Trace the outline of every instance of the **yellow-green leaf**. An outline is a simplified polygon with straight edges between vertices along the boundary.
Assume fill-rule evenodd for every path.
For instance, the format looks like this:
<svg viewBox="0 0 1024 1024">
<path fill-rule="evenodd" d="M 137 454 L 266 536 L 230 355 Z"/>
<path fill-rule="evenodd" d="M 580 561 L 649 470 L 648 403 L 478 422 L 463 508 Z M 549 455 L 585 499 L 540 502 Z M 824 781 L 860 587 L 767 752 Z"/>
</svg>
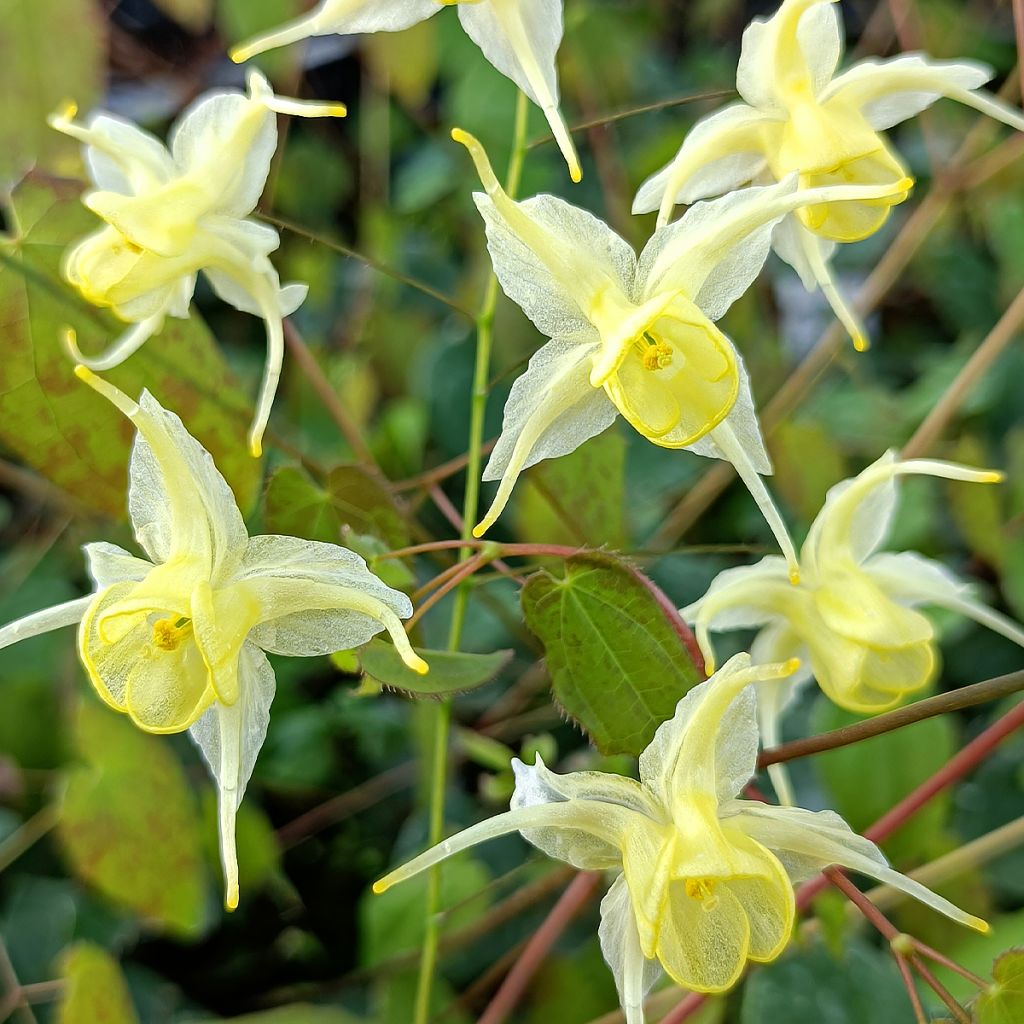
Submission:
<svg viewBox="0 0 1024 1024">
<path fill-rule="evenodd" d="M 1020 1024 L 1024 1019 L 1024 949 L 1012 949 L 997 958 L 993 968 L 993 984 L 979 996 L 975 1009 L 978 1024 Z"/>
<path fill-rule="evenodd" d="M 104 949 L 92 943 L 80 942 L 69 949 L 62 958 L 61 973 L 65 986 L 58 1013 L 59 1024 L 139 1024 L 120 966 Z"/>
<path fill-rule="evenodd" d="M 0 440 L 26 463 L 86 505 L 116 517 L 125 515 L 128 460 L 134 432 L 131 423 L 106 400 L 74 378 L 72 363 L 62 346 L 59 333 L 66 324 L 76 328 L 83 351 L 93 354 L 110 343 L 126 326 L 81 301 L 60 278 L 60 260 L 67 245 L 95 228 L 97 221 L 79 202 L 81 183 L 33 176 L 22 181 L 11 198 L 12 236 L 0 244 L 0 322 L 4 329 L 4 358 L 0 362 Z M 212 455 L 246 511 L 258 492 L 260 466 L 246 451 L 245 438 L 253 401 L 237 388 L 210 332 L 194 312 L 189 320 L 169 319 L 163 331 L 107 377 L 132 397 L 147 387 L 163 405 L 175 412 Z"/>
<path fill-rule="evenodd" d="M 69 770 L 57 833 L 72 871 L 112 901 L 137 913 L 152 929 L 192 938 L 202 931 L 206 916 L 207 875 L 203 859 L 199 816 L 186 774 L 164 739 L 140 732 L 125 718 L 89 699 L 80 703 L 75 724 L 75 742 L 81 762 Z"/>
<path fill-rule="evenodd" d="M 89 109 L 99 97 L 105 73 L 105 46 L 102 11 L 94 0 L 0 0 L 0 93 L 3 97 L 3 114 L 0 118 L 0 190 L 15 181 L 35 163 L 59 171 L 78 170 L 78 144 L 50 128 L 45 119 L 62 103 L 72 98 L 84 109 Z"/>
</svg>

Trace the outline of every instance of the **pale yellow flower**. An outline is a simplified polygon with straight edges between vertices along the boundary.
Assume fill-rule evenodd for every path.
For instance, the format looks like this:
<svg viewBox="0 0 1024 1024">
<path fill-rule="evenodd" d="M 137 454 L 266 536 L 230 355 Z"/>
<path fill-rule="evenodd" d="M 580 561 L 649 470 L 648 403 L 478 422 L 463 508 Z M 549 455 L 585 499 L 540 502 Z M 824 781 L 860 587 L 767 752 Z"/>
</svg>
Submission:
<svg viewBox="0 0 1024 1024">
<path fill-rule="evenodd" d="M 569 169 L 573 182 L 581 181 L 581 171 L 575 147 L 559 111 L 559 92 L 556 58 L 563 34 L 563 0 L 421 0 L 323 0 L 308 14 L 231 49 L 230 56 L 239 63 L 265 51 L 315 36 L 337 34 L 349 35 L 403 30 L 428 19 L 446 6 L 457 6 L 461 25 L 489 62 L 542 110 Z"/>
<path fill-rule="evenodd" d="M 660 209 L 659 223 L 667 223 L 674 205 L 725 193 L 749 183 L 762 184 L 797 172 L 802 188 L 836 184 L 893 184 L 907 177 L 906 168 L 881 132 L 919 113 L 942 96 L 954 99 L 1019 130 L 1024 130 L 1024 115 L 981 90 L 994 73 L 988 66 L 973 61 L 932 61 L 921 53 L 907 54 L 888 60 L 867 59 L 836 75 L 843 48 L 842 24 L 836 0 L 785 0 L 771 19 L 754 19 L 744 32 L 737 74 L 737 90 L 743 100 L 697 122 L 672 162 L 641 185 L 634 204 L 636 214 Z M 837 244 L 864 239 L 881 228 L 893 206 L 905 200 L 909 190 L 893 188 L 887 197 L 861 201 L 828 202 L 802 208 L 777 226 L 772 245 L 779 256 L 797 270 L 808 290 L 820 287 L 859 349 L 868 345 L 866 330 L 836 288 L 829 262 Z"/>
<path fill-rule="evenodd" d="M 832 488 L 802 547 L 798 587 L 790 583 L 788 566 L 778 556 L 720 573 L 704 596 L 680 612 L 695 627 L 696 637 L 711 672 L 716 660 L 709 632 L 741 628 L 760 628 L 751 650 L 755 661 L 772 662 L 798 656 L 806 668 L 788 680 L 758 688 L 762 735 L 767 746 L 779 743 L 779 717 L 799 684 L 813 677 L 830 700 L 851 711 L 869 714 L 889 710 L 932 681 L 937 664 L 935 627 L 915 606 L 934 605 L 960 612 L 1024 647 L 1024 629 L 973 598 L 968 587 L 942 565 L 913 552 L 877 552 L 889 531 L 896 507 L 898 478 L 912 473 L 979 483 L 994 483 L 1003 479 L 999 473 L 930 460 L 900 460 L 892 450 L 857 476 Z M 772 766 L 772 779 L 783 801 L 792 802 L 788 782 L 781 766 Z"/>
<path fill-rule="evenodd" d="M 553 196 L 543 195 L 517 203 L 503 191 L 478 141 L 457 129 L 452 135 L 470 150 L 486 193 L 473 197 L 484 220 L 493 268 L 504 291 L 550 340 L 533 356 L 525 373 L 514 383 L 505 410 L 502 432 L 483 474 L 483 480 L 500 480 L 496 498 L 475 533 L 479 537 L 499 517 L 521 472 L 541 460 L 566 454 L 609 426 L 619 413 L 652 443 L 730 461 L 754 497 L 795 568 L 796 557 L 783 523 L 759 475 L 771 472 L 742 358 L 715 323 L 754 280 L 767 256 L 773 227 L 786 215 L 809 204 L 884 193 L 890 187 L 839 186 L 799 192 L 795 175 L 772 187 L 749 190 L 695 206 L 679 222 L 656 231 L 638 258 L 631 246 L 596 217 Z"/>
<path fill-rule="evenodd" d="M 662 970 L 682 987 L 701 992 L 724 992 L 737 981 L 748 961 L 769 962 L 788 945 L 795 917 L 794 885 L 834 863 L 880 880 L 907 893 L 961 923 L 985 932 L 987 924 L 890 868 L 875 844 L 857 834 L 834 812 L 772 806 L 739 797 L 755 769 L 758 746 L 754 689 L 793 672 L 796 663 L 751 667 L 749 656 L 741 653 L 679 701 L 674 717 L 662 725 L 639 760 L 640 781 L 598 772 L 552 773 L 539 758 L 532 767 L 513 759 L 516 785 L 510 811 L 468 828 L 387 875 L 373 886 L 378 893 L 474 845 L 515 831 L 544 852 L 579 869 L 612 871 L 617 874 L 601 906 L 600 942 L 614 976 L 628 1024 L 643 1024 L 643 999 Z"/>
<path fill-rule="evenodd" d="M 250 218 L 264 189 L 277 142 L 276 114 L 281 113 L 313 117 L 345 115 L 343 105 L 299 101 L 276 96 L 264 77 L 254 70 L 248 77 L 248 93 L 216 91 L 199 98 L 172 129 L 168 146 L 128 121 L 105 113 L 91 116 L 83 126 L 76 123 L 73 105 L 50 118 L 50 126 L 84 143 L 85 160 L 95 188 L 84 195 L 83 202 L 107 224 L 71 248 L 64 260 L 64 276 L 89 301 L 133 325 L 103 354 L 89 359 L 76 351 L 79 361 L 95 371 L 116 367 L 160 331 L 167 316 L 187 318 L 198 271 L 203 271 L 217 295 L 238 309 L 264 318 L 269 352 L 249 443 L 253 455 L 258 456 L 280 376 L 284 349 L 282 318 L 296 310 L 306 298 L 305 284 L 281 284 L 268 255 L 281 244 L 277 231 Z"/>
<path fill-rule="evenodd" d="M 77 622 L 79 656 L 97 693 L 112 709 L 128 714 L 138 727 L 153 734 L 188 731 L 203 754 L 219 787 L 221 847 L 229 909 L 238 905 L 238 881 L 234 834 L 235 816 L 266 733 L 276 677 L 263 651 L 290 656 L 320 655 L 355 647 L 386 629 L 407 666 L 423 674 L 428 668 L 411 648 L 400 620 L 413 612 L 409 597 L 384 585 L 357 554 L 339 546 L 283 536 L 249 537 L 232 493 L 210 457 L 175 416 L 144 391 L 138 404 L 81 365 L 76 374 L 121 410 L 138 428 L 130 469 L 129 511 L 136 538 L 147 557 L 142 559 L 105 542 L 84 548 L 96 589 L 93 595 L 36 613 L 0 629 L 0 647 Z"/>
</svg>

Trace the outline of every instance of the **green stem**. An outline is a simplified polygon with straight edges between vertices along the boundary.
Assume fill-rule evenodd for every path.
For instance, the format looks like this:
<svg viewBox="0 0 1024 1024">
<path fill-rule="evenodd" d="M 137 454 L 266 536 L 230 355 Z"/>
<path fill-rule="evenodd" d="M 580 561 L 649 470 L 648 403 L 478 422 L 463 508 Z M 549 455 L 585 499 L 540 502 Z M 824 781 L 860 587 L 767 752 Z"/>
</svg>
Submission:
<svg viewBox="0 0 1024 1024">
<path fill-rule="evenodd" d="M 498 283 L 493 271 L 489 278 L 481 309 L 476 319 L 477 339 L 468 449 L 467 480 L 463 509 L 462 540 L 469 541 L 478 515 L 483 438 L 494 322 L 498 293 Z M 440 868 L 435 866 L 428 875 L 424 938 L 417 988 L 414 1024 L 428 1024 L 433 979 L 436 971 L 439 938 Z M 430 786 L 429 842 L 432 847 L 444 839 L 445 790 L 451 718 L 451 701 L 446 699 L 433 709 L 434 719 L 433 753 Z M 529 106 L 527 97 L 520 91 L 517 102 L 513 143 L 506 184 L 506 192 L 514 198 L 519 187 L 526 150 L 526 134 Z M 451 651 L 460 647 L 469 591 L 464 584 L 455 593 L 448 645 Z M 460 561 L 472 557 L 473 548 L 469 545 L 460 548 Z"/>
</svg>

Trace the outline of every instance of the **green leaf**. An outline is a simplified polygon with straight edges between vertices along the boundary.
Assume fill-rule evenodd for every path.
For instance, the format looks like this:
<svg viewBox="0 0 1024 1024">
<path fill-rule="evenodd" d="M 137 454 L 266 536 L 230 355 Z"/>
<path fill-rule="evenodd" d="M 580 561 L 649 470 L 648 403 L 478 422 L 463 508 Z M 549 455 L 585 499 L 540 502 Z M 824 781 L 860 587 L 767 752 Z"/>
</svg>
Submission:
<svg viewBox="0 0 1024 1024">
<path fill-rule="evenodd" d="M 416 648 L 416 652 L 429 664 L 431 670 L 425 675 L 419 675 L 406 666 L 391 643 L 375 638 L 359 650 L 358 654 L 363 673 L 381 686 L 420 696 L 443 697 L 474 690 L 492 680 L 511 661 L 512 651 L 506 650 L 485 654 L 439 651 Z"/>
<path fill-rule="evenodd" d="M 685 626 L 671 610 L 661 606 L 649 580 L 624 560 L 605 553 L 593 552 L 567 558 L 562 579 L 542 571 L 529 579 L 522 592 L 522 605 L 527 625 L 543 642 L 555 697 L 567 713 L 582 726 L 602 753 L 638 754 L 647 746 L 659 725 L 673 714 L 677 702 L 702 679 L 684 639 Z"/>
<path fill-rule="evenodd" d="M 806 949 L 793 949 L 778 960 L 753 972 L 744 988 L 739 1024 L 824 1024 L 866 1024 L 907 1024 L 911 1014 L 908 996 L 891 955 L 854 941 L 840 958 L 834 957 L 824 945 L 818 944 Z"/>
<path fill-rule="evenodd" d="M 58 1017 L 59 1024 L 137 1024 L 138 1020 L 119 963 L 102 948 L 91 943 L 81 942 L 70 948 L 62 958 L 61 973 L 65 986 Z"/>
<path fill-rule="evenodd" d="M 286 466 L 274 472 L 268 482 L 264 498 L 264 522 L 268 532 L 336 544 L 340 541 L 341 521 L 331 502 L 329 493 L 314 483 L 302 469 Z"/>
<path fill-rule="evenodd" d="M 164 740 L 138 731 L 126 717 L 119 716 L 90 699 L 81 703 L 75 724 L 76 747 L 83 763 L 69 770 L 57 833 L 73 872 L 113 901 L 139 914 L 151 928 L 184 937 L 197 937 L 205 923 L 207 876 L 203 863 L 200 821 L 186 774 Z"/>
<path fill-rule="evenodd" d="M 323 487 L 319 486 L 302 470 L 296 467 L 285 467 L 274 473 L 269 482 L 265 497 L 265 523 L 268 531 L 333 543 L 342 543 L 343 526 L 360 534 L 372 534 L 394 548 L 406 546 L 410 541 L 403 517 L 383 483 L 359 466 L 340 466 L 330 471 Z"/>
<path fill-rule="evenodd" d="M 997 958 L 993 968 L 993 984 L 980 995 L 975 1005 L 977 1024 L 1019 1024 L 1024 1018 L 1024 949 L 1012 949 Z"/>
<path fill-rule="evenodd" d="M 520 491 L 516 508 L 517 533 L 523 540 L 556 544 L 622 547 L 625 541 L 624 517 L 625 442 L 621 434 L 609 429 L 566 456 L 542 462 L 530 470 Z"/>
<path fill-rule="evenodd" d="M 826 803 L 844 817 L 855 831 L 862 831 L 943 766 L 954 754 L 957 746 L 954 725 L 945 717 L 935 717 L 907 727 L 818 755 L 813 761 L 830 797 Z M 949 818 L 951 803 L 950 793 L 944 792 L 933 798 L 883 845 L 896 863 L 915 863 L 927 857 Z M 822 696 L 816 703 L 812 717 L 812 728 L 815 733 L 828 731 L 863 719 L 839 708 Z"/>
<path fill-rule="evenodd" d="M 79 183 L 29 176 L 12 195 L 13 237 L 0 245 L 0 323 L 4 323 L 4 357 L 0 364 L 0 440 L 25 462 L 86 505 L 116 517 L 124 517 L 128 460 L 135 429 L 114 406 L 73 377 L 73 365 L 59 338 L 65 325 L 74 326 L 84 352 L 93 354 L 110 343 L 126 326 L 84 303 L 60 277 L 59 266 L 66 246 L 95 228 L 98 221 L 79 203 Z M 189 429 L 208 450 L 233 489 L 243 510 L 251 506 L 258 490 L 260 464 L 249 456 L 244 444 L 253 402 L 233 384 L 225 362 L 206 326 L 194 313 L 188 320 L 169 319 L 163 331 L 117 369 L 104 375 L 133 398 L 147 387 L 158 400 L 181 417 Z"/>
<path fill-rule="evenodd" d="M 0 121 L 0 189 L 10 184 L 35 163 L 59 170 L 78 171 L 78 143 L 48 127 L 45 118 L 70 99 L 87 111 L 99 99 L 104 79 L 106 53 L 103 16 L 93 0 L 1 0 L 0 21 L 4 27 L 0 35 L 0 93 L 4 98 L 4 113 Z M 73 45 L 69 45 L 68 26 L 74 26 Z"/>
</svg>

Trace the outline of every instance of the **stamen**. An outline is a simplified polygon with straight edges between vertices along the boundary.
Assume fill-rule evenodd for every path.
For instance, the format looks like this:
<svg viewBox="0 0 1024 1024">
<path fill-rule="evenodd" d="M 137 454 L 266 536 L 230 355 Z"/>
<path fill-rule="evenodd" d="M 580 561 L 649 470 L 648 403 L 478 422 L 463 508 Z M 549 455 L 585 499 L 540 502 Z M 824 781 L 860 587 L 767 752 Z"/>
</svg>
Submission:
<svg viewBox="0 0 1024 1024">
<path fill-rule="evenodd" d="M 685 890 L 688 897 L 701 903 L 704 911 L 709 912 L 715 909 L 720 901 L 714 894 L 716 880 L 709 878 L 692 878 L 685 881 Z"/>
<path fill-rule="evenodd" d="M 169 618 L 156 621 L 153 626 L 153 643 L 159 650 L 172 651 L 176 650 L 191 633 L 191 620 L 187 618 L 180 618 L 176 622 Z"/>
<path fill-rule="evenodd" d="M 654 371 L 666 368 L 673 362 L 673 351 L 671 347 L 663 343 L 655 343 L 648 346 L 642 355 L 642 362 L 645 370 Z"/>
</svg>

